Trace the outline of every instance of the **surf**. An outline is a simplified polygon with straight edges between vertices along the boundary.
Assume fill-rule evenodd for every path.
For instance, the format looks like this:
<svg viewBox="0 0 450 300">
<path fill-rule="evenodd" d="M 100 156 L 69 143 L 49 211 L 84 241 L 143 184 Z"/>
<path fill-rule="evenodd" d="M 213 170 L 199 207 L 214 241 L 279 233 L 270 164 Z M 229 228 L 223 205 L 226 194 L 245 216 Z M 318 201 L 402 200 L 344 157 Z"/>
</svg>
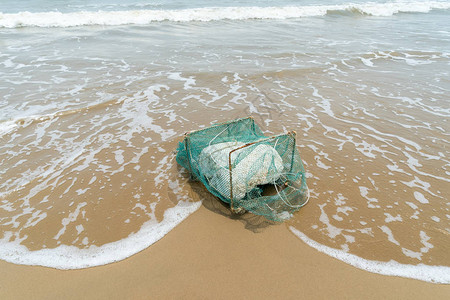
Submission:
<svg viewBox="0 0 450 300">
<path fill-rule="evenodd" d="M 362 15 L 378 17 L 387 17 L 402 13 L 427 13 L 433 10 L 445 10 L 450 9 L 450 3 L 438 2 L 394 2 L 390 3 L 374 3 L 330 5 L 287 6 L 279 7 L 208 7 L 173 10 L 147 9 L 140 10 L 90 11 L 61 12 L 57 11 L 45 12 L 33 12 L 23 11 L 16 13 L 0 13 L 0 28 L 43 27 L 66 27 L 91 26 L 146 25 L 159 22 L 206 22 L 228 20 L 257 20 L 272 19 L 277 20 L 325 16 L 339 14 Z"/>
</svg>

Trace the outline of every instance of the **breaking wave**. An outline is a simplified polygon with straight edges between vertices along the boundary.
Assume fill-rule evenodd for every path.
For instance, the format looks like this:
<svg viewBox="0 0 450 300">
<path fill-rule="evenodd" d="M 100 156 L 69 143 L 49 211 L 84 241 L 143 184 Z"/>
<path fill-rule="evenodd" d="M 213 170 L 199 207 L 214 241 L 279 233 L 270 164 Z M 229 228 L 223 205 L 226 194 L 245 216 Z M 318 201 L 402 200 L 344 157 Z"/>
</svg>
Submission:
<svg viewBox="0 0 450 300">
<path fill-rule="evenodd" d="M 331 5 L 301 6 L 269 7 L 212 7 L 175 10 L 155 10 L 151 9 L 114 11 L 80 11 L 67 13 L 57 12 L 40 12 L 34 13 L 26 11 L 17 13 L 0 13 L 0 28 L 37 27 L 68 27 L 97 25 L 106 26 L 129 25 L 143 25 L 163 21 L 184 22 L 199 21 L 204 22 L 224 20 L 274 19 L 286 19 L 322 16 L 339 13 L 386 17 L 401 13 L 427 13 L 433 10 L 445 10 L 450 9 L 450 3 L 440 2 L 417 2 L 410 2 L 374 3 Z"/>
</svg>

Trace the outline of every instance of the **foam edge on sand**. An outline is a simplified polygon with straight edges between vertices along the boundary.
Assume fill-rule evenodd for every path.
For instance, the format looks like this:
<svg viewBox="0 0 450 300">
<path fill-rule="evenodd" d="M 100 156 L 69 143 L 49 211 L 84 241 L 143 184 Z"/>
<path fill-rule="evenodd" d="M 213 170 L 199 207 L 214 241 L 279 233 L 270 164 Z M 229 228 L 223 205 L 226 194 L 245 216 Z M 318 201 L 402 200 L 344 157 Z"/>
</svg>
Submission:
<svg viewBox="0 0 450 300">
<path fill-rule="evenodd" d="M 103 265 L 119 261 L 129 257 L 145 249 L 162 238 L 171 230 L 201 206 L 201 201 L 195 202 L 179 201 L 175 207 L 170 208 L 165 211 L 163 220 L 159 223 L 155 220 L 149 220 L 142 225 L 139 231 L 131 234 L 127 237 L 121 240 L 98 246 L 93 245 L 85 249 L 81 249 L 74 246 L 63 245 L 50 249 L 43 249 L 35 251 L 31 251 L 19 242 L 11 242 L 4 239 L 0 239 L 0 259 L 16 264 L 27 265 L 35 265 L 49 267 L 59 269 L 79 269 Z"/>
<path fill-rule="evenodd" d="M 435 283 L 450 284 L 450 267 L 444 266 L 432 266 L 421 264 L 416 265 L 402 264 L 392 260 L 388 262 L 383 262 L 364 259 L 358 256 L 320 244 L 310 239 L 304 234 L 293 227 L 289 225 L 289 229 L 306 244 L 319 251 L 353 266 L 360 269 L 379 274 L 392 276 L 396 276 L 415 279 Z"/>
</svg>

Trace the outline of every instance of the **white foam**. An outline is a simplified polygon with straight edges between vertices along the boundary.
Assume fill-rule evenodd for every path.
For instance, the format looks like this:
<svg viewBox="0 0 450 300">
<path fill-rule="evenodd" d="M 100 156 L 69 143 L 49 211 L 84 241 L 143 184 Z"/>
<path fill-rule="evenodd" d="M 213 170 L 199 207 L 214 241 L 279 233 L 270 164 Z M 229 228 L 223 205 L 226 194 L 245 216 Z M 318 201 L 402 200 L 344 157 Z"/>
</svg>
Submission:
<svg viewBox="0 0 450 300">
<path fill-rule="evenodd" d="M 367 59 L 362 57 L 360 58 L 361 60 L 364 64 L 365 65 L 371 67 L 373 67 L 374 66 L 372 61 L 369 59 Z"/>
<path fill-rule="evenodd" d="M 121 165 L 124 163 L 124 158 L 123 154 L 124 150 L 117 150 L 112 153 L 115 153 L 115 158 L 118 164 Z"/>
<path fill-rule="evenodd" d="M 415 199 L 421 203 L 424 204 L 430 203 L 429 202 L 422 193 L 421 193 L 417 191 L 415 191 L 414 194 Z"/>
<path fill-rule="evenodd" d="M 188 78 L 182 77 L 180 72 L 169 72 L 168 74 L 168 78 L 174 80 L 180 81 L 184 81 L 185 82 L 184 87 L 185 90 L 191 89 L 196 85 L 196 81 L 193 76 L 191 76 Z"/>
<path fill-rule="evenodd" d="M 343 230 L 331 224 L 327 214 L 325 212 L 324 207 L 327 205 L 325 204 L 321 205 L 319 205 L 320 211 L 321 209 L 321 214 L 319 218 L 319 222 L 320 221 L 327 226 L 326 230 L 328 231 L 328 236 L 333 239 L 337 236 L 341 234 Z"/>
<path fill-rule="evenodd" d="M 12 203 L 7 201 L 8 200 L 2 200 L 3 205 L 0 205 L 0 209 L 2 209 L 8 212 L 11 212 L 16 210 L 13 208 L 13 204 Z"/>
<path fill-rule="evenodd" d="M 375 16 L 390 16 L 403 12 L 410 12 L 426 13 L 434 9 L 450 9 L 450 3 L 432 1 L 428 2 L 410 1 L 411 2 L 376 3 L 329 5 L 293 6 L 277 7 L 211 7 L 174 10 L 135 10 L 113 11 L 83 11 L 64 13 L 54 11 L 33 13 L 26 11 L 12 14 L 0 13 L 0 27 L 12 28 L 32 26 L 39 27 L 66 27 L 96 25 L 120 25 L 135 24 L 140 25 L 164 21 L 173 21 L 177 22 L 231 20 L 266 19 L 282 19 L 323 16 L 331 12 L 339 12 L 356 13 Z"/>
<path fill-rule="evenodd" d="M 418 206 L 411 202 L 404 202 L 411 207 L 411 208 L 415 210 L 418 209 Z"/>
<path fill-rule="evenodd" d="M 30 251 L 18 241 L 8 242 L 11 235 L 5 234 L 4 238 L 0 240 L 0 258 L 11 263 L 27 265 L 36 265 L 50 267 L 60 269 L 78 269 L 103 265 L 122 260 L 143 250 L 151 245 L 160 239 L 187 217 L 200 207 L 201 202 L 186 202 L 180 201 L 175 207 L 168 209 L 164 212 L 164 219 L 159 223 L 153 219 L 143 224 L 138 232 L 130 234 L 127 238 L 99 246 L 92 245 L 85 249 L 80 249 L 74 246 L 62 245 L 52 249 L 43 249 L 35 251 Z M 87 236 L 83 240 L 84 245 L 88 243 Z"/>
<path fill-rule="evenodd" d="M 36 210 L 32 215 L 32 217 L 28 219 L 27 223 L 25 224 L 23 228 L 32 227 L 47 217 L 47 213 L 40 210 Z"/>
<path fill-rule="evenodd" d="M 386 223 L 395 222 L 395 221 L 400 222 L 402 221 L 402 219 L 401 215 L 397 214 L 395 217 L 388 213 L 384 213 L 385 217 L 386 215 L 385 221 Z"/>
<path fill-rule="evenodd" d="M 362 197 L 366 199 L 369 202 L 367 203 L 369 208 L 373 208 L 377 207 L 372 203 L 378 203 L 378 199 L 371 197 L 368 196 L 369 192 L 369 189 L 367 187 L 363 186 L 359 186 L 360 193 Z"/>
<path fill-rule="evenodd" d="M 392 232 L 387 226 L 383 225 L 384 226 L 379 226 L 380 229 L 387 235 L 388 239 L 391 243 L 393 243 L 397 245 L 401 245 L 400 244 L 394 237 Z"/>
<path fill-rule="evenodd" d="M 413 250 L 402 247 L 402 251 L 406 256 L 417 259 L 418 260 L 422 260 L 422 258 L 423 254 L 428 253 L 431 248 L 434 248 L 434 245 L 428 242 L 431 238 L 423 231 L 420 231 L 419 237 L 420 235 L 421 243 L 425 246 L 421 248 L 420 247 L 419 251 L 413 251 Z"/>
<path fill-rule="evenodd" d="M 290 225 L 289 229 L 304 242 L 315 249 L 323 253 L 349 264 L 360 269 L 379 274 L 393 276 L 398 276 L 436 283 L 450 284 L 450 267 L 442 266 L 432 266 L 421 264 L 415 265 L 401 264 L 393 260 L 387 262 L 383 262 L 364 259 L 355 255 L 336 249 L 322 245 L 309 238 L 304 234 Z"/>
<path fill-rule="evenodd" d="M 69 223 L 73 222 L 77 219 L 81 209 L 82 208 L 88 204 L 86 202 L 82 202 L 77 205 L 77 207 L 74 212 L 69 213 L 69 215 L 65 218 L 63 218 L 61 223 L 62 223 L 63 226 L 57 234 L 57 235 L 54 236 L 54 239 L 59 239 L 59 237 L 65 233 L 66 228 Z"/>
<path fill-rule="evenodd" d="M 440 222 L 440 218 L 436 216 L 432 216 L 431 219 L 436 222 Z"/>
<path fill-rule="evenodd" d="M 320 156 L 315 156 L 314 158 L 316 162 L 317 167 L 327 170 L 328 169 L 332 167 L 330 166 L 328 166 L 323 163 L 320 159 Z"/>
<path fill-rule="evenodd" d="M 80 224 L 76 226 L 77 234 L 79 235 L 83 230 L 84 232 L 84 228 L 83 225 Z"/>
</svg>

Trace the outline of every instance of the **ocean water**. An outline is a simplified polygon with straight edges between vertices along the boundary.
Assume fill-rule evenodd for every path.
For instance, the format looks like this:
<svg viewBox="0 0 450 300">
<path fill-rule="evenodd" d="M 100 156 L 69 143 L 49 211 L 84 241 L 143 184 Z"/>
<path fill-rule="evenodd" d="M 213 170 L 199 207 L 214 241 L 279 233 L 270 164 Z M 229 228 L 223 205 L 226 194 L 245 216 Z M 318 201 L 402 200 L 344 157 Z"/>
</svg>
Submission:
<svg viewBox="0 0 450 300">
<path fill-rule="evenodd" d="M 450 149 L 450 1 L 255 1 L 141 1 L 137 0 L 67 1 L 46 0 L 15 1 L 3 0 L 0 7 L 0 259 L 19 264 L 40 265 L 64 269 L 84 268 L 121 260 L 150 246 L 196 210 L 208 196 L 190 183 L 186 172 L 176 165 L 174 151 L 184 132 L 251 114 L 267 134 L 296 130 L 299 150 L 305 164 L 311 196 L 309 203 L 286 222 L 289 229 L 310 246 L 355 266 L 372 272 L 450 284 Z"/>
</svg>

